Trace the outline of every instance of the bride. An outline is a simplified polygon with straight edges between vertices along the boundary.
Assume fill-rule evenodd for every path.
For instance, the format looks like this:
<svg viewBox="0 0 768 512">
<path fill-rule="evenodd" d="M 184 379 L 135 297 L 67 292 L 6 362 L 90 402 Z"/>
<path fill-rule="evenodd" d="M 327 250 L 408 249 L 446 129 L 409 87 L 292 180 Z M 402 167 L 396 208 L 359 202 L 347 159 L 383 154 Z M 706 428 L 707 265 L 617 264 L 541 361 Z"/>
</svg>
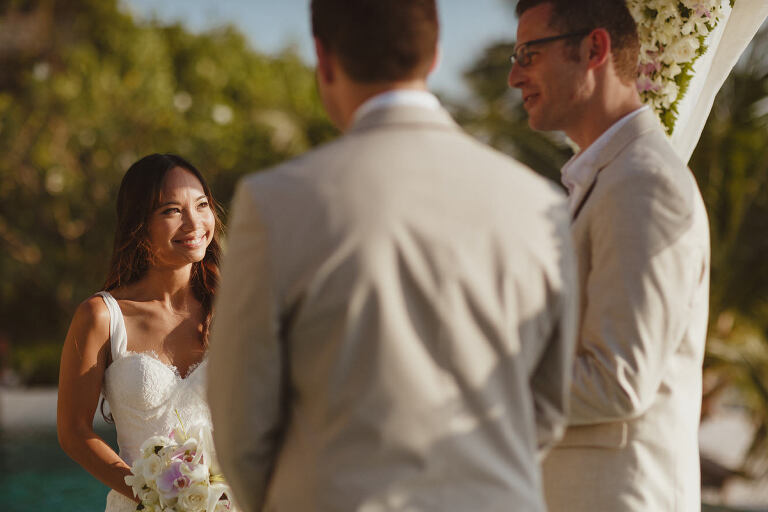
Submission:
<svg viewBox="0 0 768 512">
<path fill-rule="evenodd" d="M 107 498 L 106 512 L 134 511 L 138 502 L 125 480 L 143 442 L 153 435 L 166 435 L 181 422 L 187 425 L 202 424 L 210 427 L 210 417 L 205 398 L 206 349 L 214 295 L 218 280 L 219 242 L 220 224 L 210 190 L 199 171 L 184 159 L 170 154 L 153 154 L 140 159 L 127 170 L 120 187 L 117 206 L 117 229 L 111 263 L 104 290 L 85 300 L 76 310 L 63 347 L 58 396 L 57 425 L 59 441 L 64 451 L 90 473 L 112 489 Z M 92 424 L 101 392 L 105 396 L 114 419 L 120 451 L 119 456 L 94 432 Z"/>
</svg>

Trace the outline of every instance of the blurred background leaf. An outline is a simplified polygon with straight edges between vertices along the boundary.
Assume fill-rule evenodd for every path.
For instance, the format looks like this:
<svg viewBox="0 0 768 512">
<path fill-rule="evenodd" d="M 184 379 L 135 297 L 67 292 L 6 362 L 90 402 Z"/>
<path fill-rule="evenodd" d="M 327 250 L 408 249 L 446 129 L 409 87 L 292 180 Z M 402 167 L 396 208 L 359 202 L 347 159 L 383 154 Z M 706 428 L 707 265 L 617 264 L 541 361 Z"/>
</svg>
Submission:
<svg viewBox="0 0 768 512">
<path fill-rule="evenodd" d="M 114 229 L 116 191 L 125 169 L 139 157 L 154 152 L 175 152 L 187 158 L 206 175 L 218 200 L 227 204 L 240 175 L 273 165 L 336 135 L 317 98 L 313 72 L 290 50 L 279 56 L 266 56 L 252 50 L 241 33 L 229 26 L 194 35 L 181 26 L 137 21 L 119 10 L 115 0 L 37 1 L 0 1 L 0 155 L 0 301 L 0 332 L 16 346 L 60 345 L 75 306 L 101 286 L 106 272 Z M 47 379 L 36 377 L 34 382 L 56 383 L 55 367 Z M 25 377 L 34 373 L 29 361 L 20 369 Z"/>
</svg>

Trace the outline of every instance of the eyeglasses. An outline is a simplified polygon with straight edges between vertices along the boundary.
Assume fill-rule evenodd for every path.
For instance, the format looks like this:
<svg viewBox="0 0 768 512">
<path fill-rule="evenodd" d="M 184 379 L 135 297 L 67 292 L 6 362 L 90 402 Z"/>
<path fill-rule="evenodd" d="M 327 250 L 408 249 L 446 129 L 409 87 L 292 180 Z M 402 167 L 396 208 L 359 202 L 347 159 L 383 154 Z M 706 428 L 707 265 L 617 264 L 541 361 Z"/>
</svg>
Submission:
<svg viewBox="0 0 768 512">
<path fill-rule="evenodd" d="M 518 64 L 521 67 L 526 67 L 531 64 L 532 56 L 539 52 L 533 52 L 529 50 L 530 46 L 543 44 L 559 40 L 577 37 L 583 37 L 591 33 L 591 30 L 583 30 L 581 31 L 571 32 L 564 34 L 537 39 L 523 43 L 515 49 L 514 54 L 510 58 L 512 65 Z"/>
</svg>

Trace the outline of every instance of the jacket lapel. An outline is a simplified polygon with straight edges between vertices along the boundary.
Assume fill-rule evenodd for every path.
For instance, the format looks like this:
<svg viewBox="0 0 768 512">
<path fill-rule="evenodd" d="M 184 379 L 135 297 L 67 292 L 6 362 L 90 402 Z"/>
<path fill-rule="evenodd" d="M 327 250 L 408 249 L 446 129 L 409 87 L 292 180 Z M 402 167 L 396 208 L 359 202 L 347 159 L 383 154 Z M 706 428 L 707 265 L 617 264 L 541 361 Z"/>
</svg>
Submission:
<svg viewBox="0 0 768 512">
<path fill-rule="evenodd" d="M 572 214 L 571 223 L 572 224 L 574 223 L 580 212 L 583 207 L 596 186 L 597 180 L 597 174 L 599 173 L 599 169 L 593 178 L 587 190 L 582 196 L 579 201 Z"/>
<path fill-rule="evenodd" d="M 600 172 L 618 158 L 623 151 L 633 142 L 644 134 L 654 130 L 658 130 L 662 128 L 655 115 L 650 109 L 646 109 L 624 124 L 611 138 L 600 152 L 595 161 L 595 165 L 597 169 L 583 196 L 579 200 L 577 205 L 573 211 L 571 224 L 573 224 L 596 187 Z"/>
</svg>

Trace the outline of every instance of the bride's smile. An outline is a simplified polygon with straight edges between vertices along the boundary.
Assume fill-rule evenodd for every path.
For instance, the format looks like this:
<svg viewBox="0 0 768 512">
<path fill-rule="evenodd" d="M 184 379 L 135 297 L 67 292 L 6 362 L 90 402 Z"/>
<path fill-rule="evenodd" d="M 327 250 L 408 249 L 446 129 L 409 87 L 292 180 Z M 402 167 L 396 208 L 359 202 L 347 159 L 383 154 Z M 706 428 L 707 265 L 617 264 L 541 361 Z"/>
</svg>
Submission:
<svg viewBox="0 0 768 512">
<path fill-rule="evenodd" d="M 190 172 L 179 166 L 168 171 L 164 181 L 157 207 L 151 215 L 148 224 L 149 242 L 154 260 L 158 265 L 167 266 L 186 265 L 203 259 L 215 226 L 214 216 L 207 197 L 198 179 Z"/>
<path fill-rule="evenodd" d="M 185 247 L 192 248 L 196 248 L 202 245 L 207 239 L 207 234 L 203 234 L 201 235 L 187 238 L 183 239 L 174 240 L 174 243 L 179 244 Z"/>
</svg>

